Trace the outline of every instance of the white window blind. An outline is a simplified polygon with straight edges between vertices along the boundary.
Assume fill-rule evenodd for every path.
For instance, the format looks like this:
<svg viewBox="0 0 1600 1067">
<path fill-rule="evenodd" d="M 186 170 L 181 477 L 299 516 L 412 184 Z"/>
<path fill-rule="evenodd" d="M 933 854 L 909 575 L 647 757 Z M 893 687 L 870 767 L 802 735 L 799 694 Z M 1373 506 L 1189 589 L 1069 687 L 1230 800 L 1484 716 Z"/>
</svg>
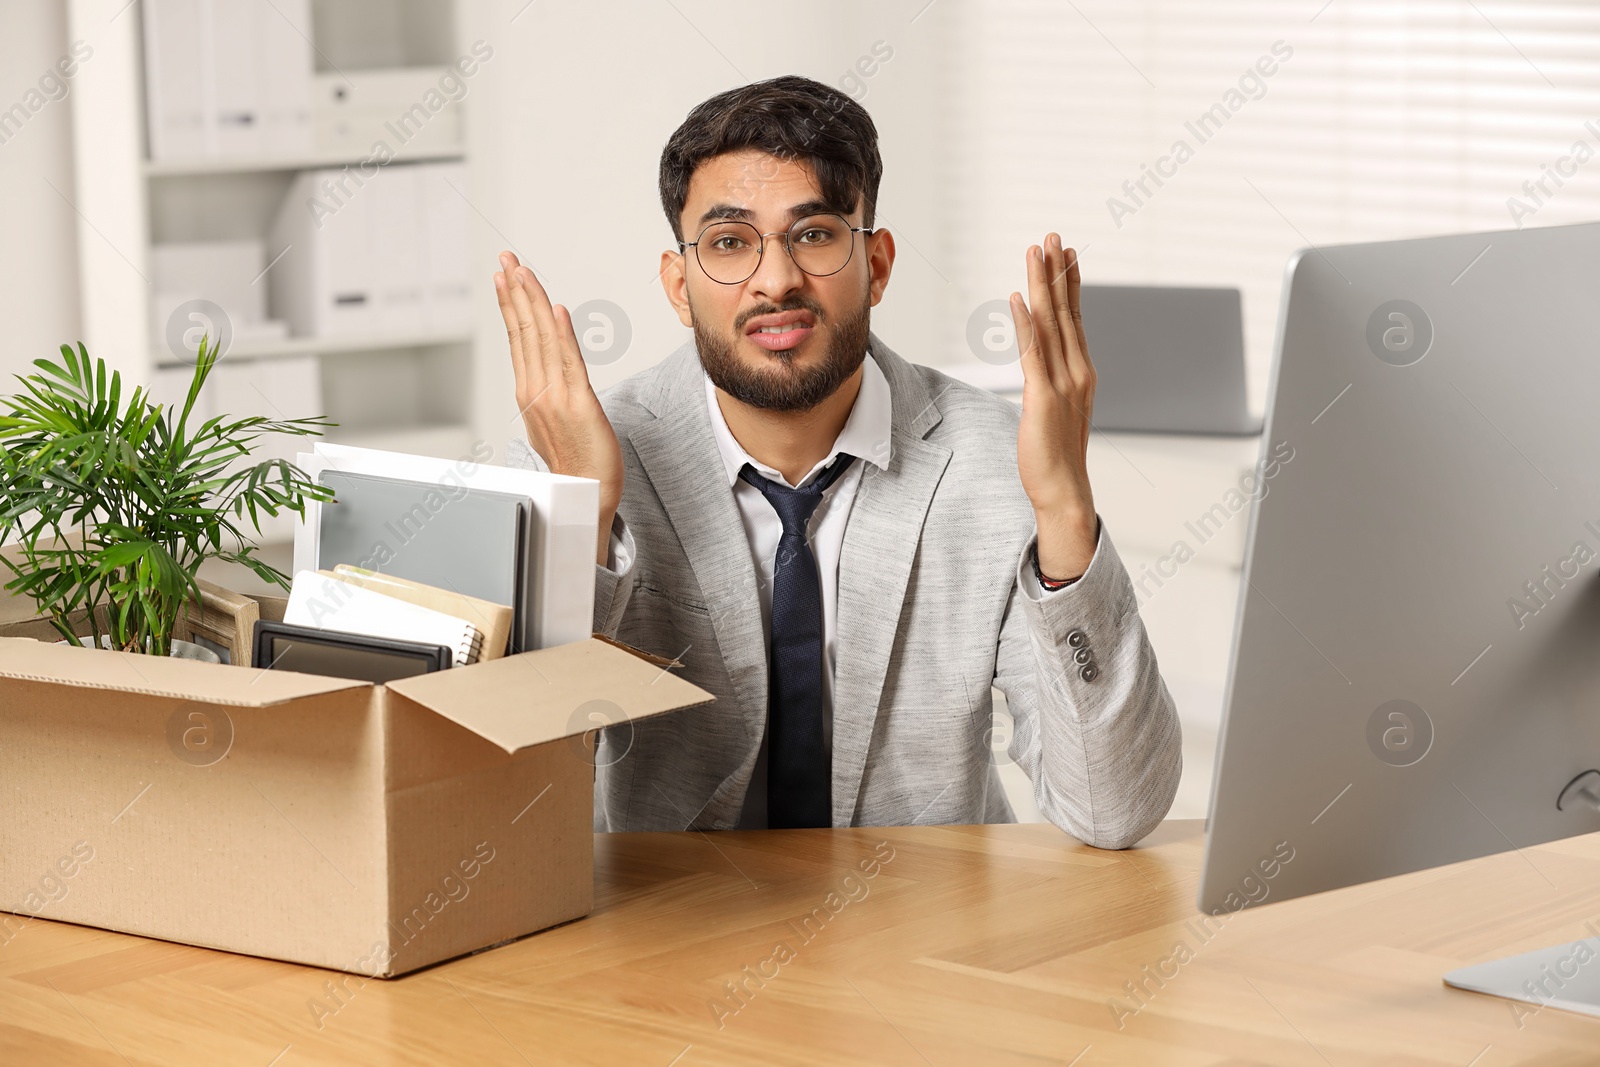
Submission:
<svg viewBox="0 0 1600 1067">
<path fill-rule="evenodd" d="M 1082 249 L 1085 281 L 1236 285 L 1243 289 L 1252 407 L 1263 407 L 1284 263 L 1296 247 L 1600 219 L 1600 5 L 1592 2 L 1313 0 L 1243 0 L 1197 4 L 1189 0 L 1015 0 L 1006 3 L 952 4 L 940 22 L 951 64 L 945 272 L 957 294 L 949 313 L 960 320 L 981 302 L 1024 288 L 1021 252 L 1053 228 Z M 952 321 L 952 361 L 969 362 L 961 321 Z M 1179 163 L 1172 150 L 1181 140 L 1193 154 Z M 1159 186 L 1144 168 L 1167 170 Z"/>
</svg>

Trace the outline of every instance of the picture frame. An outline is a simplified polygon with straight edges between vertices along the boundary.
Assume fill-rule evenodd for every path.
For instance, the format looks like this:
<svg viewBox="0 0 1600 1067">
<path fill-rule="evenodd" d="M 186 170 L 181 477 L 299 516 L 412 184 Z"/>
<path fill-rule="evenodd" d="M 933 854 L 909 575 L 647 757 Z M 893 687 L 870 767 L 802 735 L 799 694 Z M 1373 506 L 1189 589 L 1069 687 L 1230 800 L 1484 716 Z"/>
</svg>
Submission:
<svg viewBox="0 0 1600 1067">
<path fill-rule="evenodd" d="M 248 666 L 251 661 L 255 623 L 261 617 L 260 604 L 256 599 L 201 579 L 196 579 L 202 594 L 198 608 L 192 603 L 186 606 L 177 623 L 174 633 L 176 638 L 201 644 L 222 656 L 227 663 Z"/>
</svg>

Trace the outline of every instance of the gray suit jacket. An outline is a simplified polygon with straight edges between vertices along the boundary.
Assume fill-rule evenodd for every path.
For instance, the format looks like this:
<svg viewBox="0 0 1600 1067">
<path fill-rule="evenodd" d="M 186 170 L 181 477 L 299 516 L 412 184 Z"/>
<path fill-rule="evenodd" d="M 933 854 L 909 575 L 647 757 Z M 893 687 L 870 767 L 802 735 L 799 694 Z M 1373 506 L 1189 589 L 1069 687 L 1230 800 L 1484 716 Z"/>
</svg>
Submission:
<svg viewBox="0 0 1600 1067">
<path fill-rule="evenodd" d="M 887 471 L 867 465 L 848 522 L 839 562 L 832 746 L 833 826 L 1008 822 L 1016 819 L 1002 791 L 991 748 L 992 684 L 1005 693 L 1015 727 L 1006 755 L 1028 773 L 1040 811 L 1062 830 L 1099 848 L 1127 848 L 1155 828 L 1170 807 L 1181 773 L 1180 722 L 1137 611 L 1134 589 L 1103 525 L 1094 562 L 1079 583 L 1038 600 L 1018 586 L 1035 538 L 1033 513 L 1016 471 L 1018 411 L 1011 402 L 900 358 L 872 334 L 869 344 L 892 393 L 892 455 Z M 635 559 L 624 574 L 597 566 L 594 629 L 643 650 L 683 660 L 682 676 L 714 694 L 716 703 L 605 730 L 597 755 L 595 830 L 728 829 L 736 825 L 766 724 L 768 665 L 755 570 L 711 430 L 697 354 L 691 339 L 663 362 L 606 390 L 601 399 L 622 446 L 626 477 L 616 530 L 630 540 Z M 1067 637 L 1081 630 L 1100 673 L 1085 681 Z M 511 466 L 546 468 L 526 442 L 515 440 L 506 457 Z"/>
</svg>

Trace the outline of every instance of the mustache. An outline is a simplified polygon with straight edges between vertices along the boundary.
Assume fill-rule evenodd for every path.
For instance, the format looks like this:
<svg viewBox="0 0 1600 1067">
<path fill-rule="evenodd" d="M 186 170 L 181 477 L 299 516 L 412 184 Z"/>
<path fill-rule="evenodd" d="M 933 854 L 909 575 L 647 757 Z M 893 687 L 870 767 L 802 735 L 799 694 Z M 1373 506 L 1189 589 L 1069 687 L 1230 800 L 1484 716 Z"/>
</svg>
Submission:
<svg viewBox="0 0 1600 1067">
<path fill-rule="evenodd" d="M 735 330 L 741 333 L 749 321 L 757 317 L 798 310 L 808 311 L 816 318 L 819 325 L 824 325 L 826 320 L 822 307 L 813 301 L 798 298 L 786 302 L 784 306 L 767 305 L 754 308 L 739 317 L 735 323 Z"/>
</svg>

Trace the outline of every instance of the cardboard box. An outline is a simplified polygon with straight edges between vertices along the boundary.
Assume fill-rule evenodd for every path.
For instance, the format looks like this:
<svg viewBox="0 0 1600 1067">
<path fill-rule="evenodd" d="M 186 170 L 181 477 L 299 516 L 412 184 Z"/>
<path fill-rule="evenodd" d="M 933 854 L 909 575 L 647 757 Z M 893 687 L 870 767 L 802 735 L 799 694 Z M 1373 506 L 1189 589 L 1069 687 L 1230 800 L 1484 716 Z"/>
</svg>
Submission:
<svg viewBox="0 0 1600 1067">
<path fill-rule="evenodd" d="M 641 718 L 708 702 L 711 695 L 668 672 L 662 662 L 597 638 L 379 685 L 347 680 L 55 645 L 53 633 L 11 607 L 12 624 L 0 629 L 0 646 L 0 945 L 34 916 L 374 976 L 391 977 L 581 917 L 593 907 L 592 730 L 594 722 Z"/>
</svg>

